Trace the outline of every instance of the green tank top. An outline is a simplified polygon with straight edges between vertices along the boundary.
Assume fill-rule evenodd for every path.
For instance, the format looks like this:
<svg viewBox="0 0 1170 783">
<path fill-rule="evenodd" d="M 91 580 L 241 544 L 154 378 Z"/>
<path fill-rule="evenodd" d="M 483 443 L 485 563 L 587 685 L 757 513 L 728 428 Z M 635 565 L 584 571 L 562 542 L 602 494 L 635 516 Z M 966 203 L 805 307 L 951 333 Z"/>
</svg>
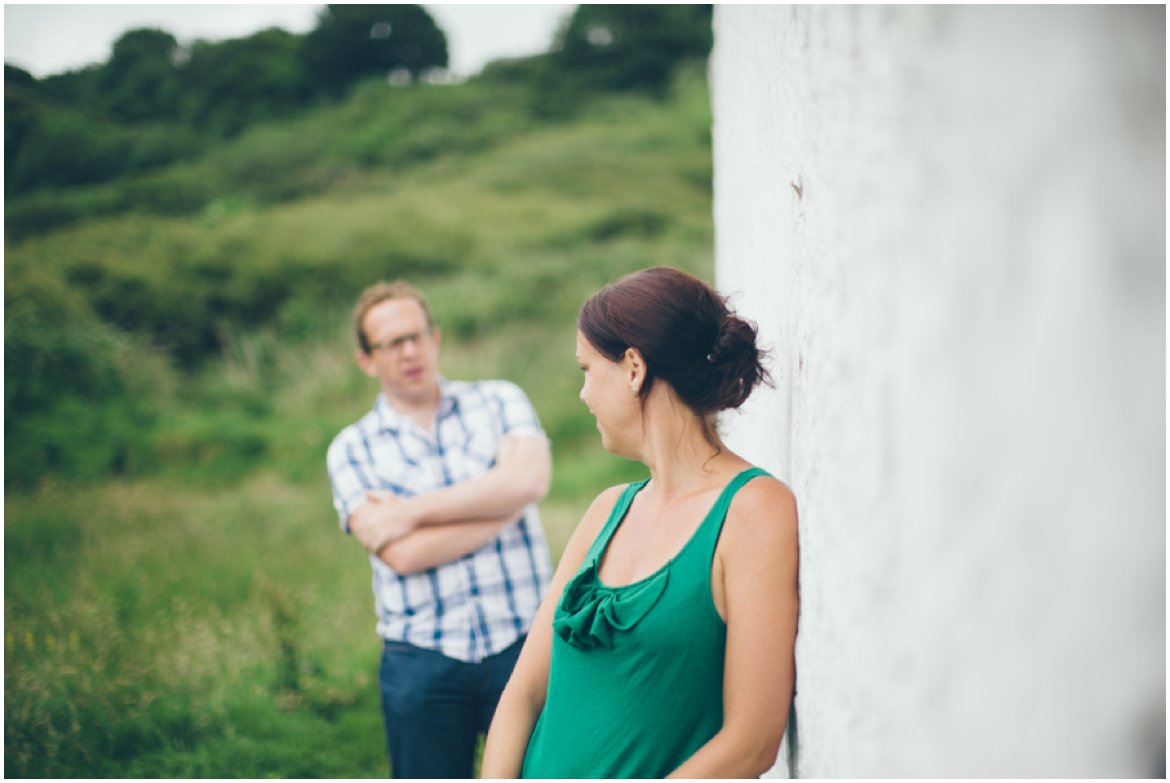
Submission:
<svg viewBox="0 0 1170 783">
<path fill-rule="evenodd" d="M 767 473 L 756 467 L 741 472 L 728 483 L 694 534 L 674 558 L 650 576 L 629 585 L 613 587 L 601 583 L 597 572 L 604 551 L 635 497 L 650 479 L 628 485 L 574 577 L 568 582 L 554 615 L 547 700 L 529 741 L 521 776 L 527 778 L 662 778 L 683 763 L 721 729 L 723 720 L 723 676 L 726 628 L 714 605 L 710 579 L 714 552 L 731 499 L 748 480 Z"/>
</svg>

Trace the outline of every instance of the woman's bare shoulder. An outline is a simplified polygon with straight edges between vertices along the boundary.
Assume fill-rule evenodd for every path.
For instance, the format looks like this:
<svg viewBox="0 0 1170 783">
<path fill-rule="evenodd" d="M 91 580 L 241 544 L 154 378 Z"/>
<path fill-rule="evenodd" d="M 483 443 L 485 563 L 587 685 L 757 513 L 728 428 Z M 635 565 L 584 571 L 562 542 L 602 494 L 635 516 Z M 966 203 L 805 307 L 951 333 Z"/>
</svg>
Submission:
<svg viewBox="0 0 1170 783">
<path fill-rule="evenodd" d="M 736 494 L 729 507 L 723 533 L 749 545 L 754 541 L 760 544 L 782 545 L 787 541 L 795 542 L 798 524 L 798 511 L 795 495 L 785 483 L 771 476 L 766 475 L 754 478 L 746 483 Z"/>
</svg>

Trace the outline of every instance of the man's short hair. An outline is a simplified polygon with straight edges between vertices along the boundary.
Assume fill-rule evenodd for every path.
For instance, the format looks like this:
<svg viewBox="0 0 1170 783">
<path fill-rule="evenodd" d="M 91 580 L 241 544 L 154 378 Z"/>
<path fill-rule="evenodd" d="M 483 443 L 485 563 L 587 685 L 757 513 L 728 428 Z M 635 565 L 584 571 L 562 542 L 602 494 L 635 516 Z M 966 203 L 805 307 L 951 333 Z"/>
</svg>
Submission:
<svg viewBox="0 0 1170 783">
<path fill-rule="evenodd" d="M 353 312 L 353 324 L 358 345 L 364 353 L 370 353 L 371 347 L 367 336 L 364 331 L 364 319 L 370 309 L 383 301 L 405 298 L 413 299 L 419 303 L 425 314 L 428 328 L 433 330 L 434 326 L 426 299 L 420 290 L 404 281 L 398 280 L 391 282 L 380 282 L 366 288 L 359 296 Z"/>
</svg>

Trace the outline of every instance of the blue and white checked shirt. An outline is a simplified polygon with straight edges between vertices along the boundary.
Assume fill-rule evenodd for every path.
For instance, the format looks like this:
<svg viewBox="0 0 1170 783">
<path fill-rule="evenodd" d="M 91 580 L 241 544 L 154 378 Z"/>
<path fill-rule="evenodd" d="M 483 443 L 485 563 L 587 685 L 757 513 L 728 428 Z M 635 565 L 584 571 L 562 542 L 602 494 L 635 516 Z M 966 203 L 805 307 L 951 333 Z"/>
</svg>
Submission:
<svg viewBox="0 0 1170 783">
<path fill-rule="evenodd" d="M 551 561 L 535 503 L 527 508 L 522 517 L 478 550 L 452 562 L 411 575 L 400 575 L 375 556 L 370 555 L 379 634 L 385 639 L 407 643 L 471 663 L 503 651 L 529 629 L 551 575 Z M 544 435 L 533 407 L 520 387 L 506 381 L 454 382 L 440 378 L 441 399 L 433 436 L 394 409 L 380 392 L 372 411 L 336 436 L 327 453 L 327 464 L 341 527 L 348 532 L 347 519 L 363 501 L 366 489 L 390 489 L 403 498 L 434 491 L 485 473 L 492 467 L 503 435 Z"/>
</svg>

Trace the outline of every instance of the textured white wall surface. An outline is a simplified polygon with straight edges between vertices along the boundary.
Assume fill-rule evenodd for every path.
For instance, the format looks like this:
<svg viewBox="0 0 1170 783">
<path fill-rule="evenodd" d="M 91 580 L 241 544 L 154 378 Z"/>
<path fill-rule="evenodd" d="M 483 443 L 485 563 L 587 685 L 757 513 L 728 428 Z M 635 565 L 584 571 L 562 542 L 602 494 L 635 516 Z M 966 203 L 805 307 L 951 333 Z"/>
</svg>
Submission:
<svg viewBox="0 0 1170 783">
<path fill-rule="evenodd" d="M 712 59 L 717 282 L 772 347 L 774 385 L 723 421 L 730 445 L 791 484 L 801 509 L 801 592 L 795 732 L 773 773 L 803 776 L 1144 776 L 1165 774 L 1165 10 L 1161 7 L 802 7 L 717 5 Z"/>
</svg>

